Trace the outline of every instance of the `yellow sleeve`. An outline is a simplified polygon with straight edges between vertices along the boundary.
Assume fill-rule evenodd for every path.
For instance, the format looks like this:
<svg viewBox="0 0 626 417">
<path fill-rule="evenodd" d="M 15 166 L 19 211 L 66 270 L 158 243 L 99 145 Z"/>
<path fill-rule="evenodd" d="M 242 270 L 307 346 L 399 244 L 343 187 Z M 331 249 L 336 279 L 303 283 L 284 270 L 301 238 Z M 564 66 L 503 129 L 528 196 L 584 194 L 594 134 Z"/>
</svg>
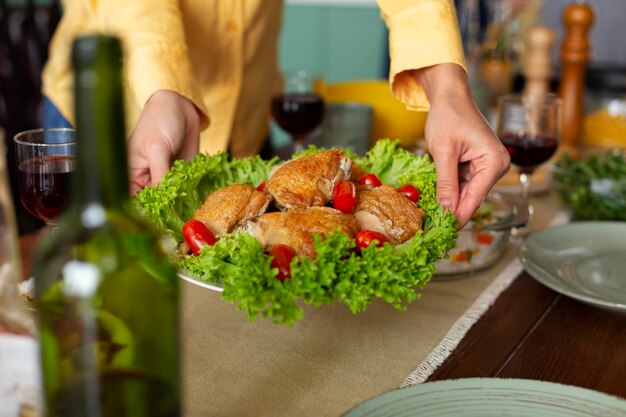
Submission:
<svg viewBox="0 0 626 417">
<path fill-rule="evenodd" d="M 406 104 L 408 109 L 417 110 L 428 110 L 429 106 L 428 100 L 423 90 L 409 71 L 443 63 L 456 63 L 466 69 L 465 60 L 455 7 L 452 0 L 377 0 L 384 19 L 389 29 L 389 48 L 391 61 L 389 77 L 392 91 L 396 98 Z"/>
<path fill-rule="evenodd" d="M 203 129 L 208 123 L 208 113 L 200 90 L 194 77 L 186 43 L 181 12 L 178 0 L 83 0 L 96 30 L 118 36 L 122 41 L 125 53 L 125 66 L 127 82 L 137 104 L 142 107 L 154 92 L 164 89 L 172 90 L 184 96 L 194 103 L 201 115 Z"/>
</svg>

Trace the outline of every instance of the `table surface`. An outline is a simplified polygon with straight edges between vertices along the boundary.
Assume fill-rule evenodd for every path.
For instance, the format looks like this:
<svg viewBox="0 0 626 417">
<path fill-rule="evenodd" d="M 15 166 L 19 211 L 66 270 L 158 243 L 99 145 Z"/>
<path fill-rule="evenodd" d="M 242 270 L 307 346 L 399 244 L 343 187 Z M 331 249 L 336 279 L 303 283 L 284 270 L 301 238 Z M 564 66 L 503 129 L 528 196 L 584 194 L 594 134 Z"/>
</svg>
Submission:
<svg viewBox="0 0 626 417">
<path fill-rule="evenodd" d="M 561 295 L 540 284 L 523 271 L 519 276 L 469 331 L 459 345 L 446 360 L 430 377 L 429 381 L 470 377 L 487 377 L 520 378 L 549 381 L 593 389 L 626 398 L 626 314 L 602 309 L 584 304 Z M 25 276 L 30 276 L 31 250 L 36 242 L 37 234 L 21 236 L 20 241 Z"/>
<path fill-rule="evenodd" d="M 534 280 L 528 273 L 523 272 L 469 331 L 453 353 L 430 377 L 429 381 L 470 377 L 522 378 L 555 382 L 593 389 L 626 398 L 626 314 L 602 309 L 584 304 L 555 292 Z"/>
</svg>

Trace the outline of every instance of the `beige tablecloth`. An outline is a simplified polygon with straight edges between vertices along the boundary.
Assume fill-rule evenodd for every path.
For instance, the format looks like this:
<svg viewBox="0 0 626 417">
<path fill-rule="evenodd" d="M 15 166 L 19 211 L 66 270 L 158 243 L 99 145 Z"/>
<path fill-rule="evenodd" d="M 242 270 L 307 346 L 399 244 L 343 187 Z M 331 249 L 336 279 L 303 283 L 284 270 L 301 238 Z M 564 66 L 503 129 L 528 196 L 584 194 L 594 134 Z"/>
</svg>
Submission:
<svg viewBox="0 0 626 417">
<path fill-rule="evenodd" d="M 339 416 L 366 399 L 401 386 L 449 334 L 450 329 L 468 314 L 474 304 L 516 256 L 516 249 L 509 246 L 500 261 L 489 269 L 462 280 L 431 282 L 423 289 L 421 298 L 410 304 L 407 311 L 398 311 L 384 302 L 376 301 L 365 312 L 354 315 L 342 304 L 337 303 L 318 308 L 306 307 L 303 321 L 290 328 L 262 319 L 249 323 L 243 312 L 237 311 L 234 305 L 221 300 L 219 294 L 185 282 L 183 286 L 183 396 L 185 416 L 298 416 Z M 535 207 L 534 226 L 544 225 L 561 209 L 555 195 L 542 195 L 532 200 Z"/>
</svg>

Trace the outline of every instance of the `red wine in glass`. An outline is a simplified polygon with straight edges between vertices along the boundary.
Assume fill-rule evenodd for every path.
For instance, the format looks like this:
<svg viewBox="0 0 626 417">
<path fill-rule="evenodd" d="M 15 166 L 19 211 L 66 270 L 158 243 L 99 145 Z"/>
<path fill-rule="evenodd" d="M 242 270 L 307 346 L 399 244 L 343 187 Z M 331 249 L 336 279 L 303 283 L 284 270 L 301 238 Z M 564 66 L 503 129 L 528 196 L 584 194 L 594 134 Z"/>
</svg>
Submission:
<svg viewBox="0 0 626 417">
<path fill-rule="evenodd" d="M 60 214 L 68 204 L 71 179 L 74 175 L 75 164 L 74 157 L 69 155 L 53 155 L 29 159 L 21 163 L 18 168 L 18 183 L 21 202 L 30 213 L 50 224 L 55 222 Z"/>
<path fill-rule="evenodd" d="M 500 138 L 501 142 L 506 148 L 511 158 L 511 162 L 518 167 L 520 172 L 531 173 L 538 166 L 545 162 L 553 156 L 556 151 L 558 145 L 558 141 L 554 136 L 544 135 L 538 135 L 532 136 L 527 134 L 507 133 L 501 133 Z"/>
<path fill-rule="evenodd" d="M 272 113 L 277 124 L 283 129 L 292 135 L 296 143 L 309 133 L 319 126 L 323 119 L 325 106 L 323 98 L 319 95 L 312 93 L 286 93 L 275 96 L 272 100 Z"/>
</svg>

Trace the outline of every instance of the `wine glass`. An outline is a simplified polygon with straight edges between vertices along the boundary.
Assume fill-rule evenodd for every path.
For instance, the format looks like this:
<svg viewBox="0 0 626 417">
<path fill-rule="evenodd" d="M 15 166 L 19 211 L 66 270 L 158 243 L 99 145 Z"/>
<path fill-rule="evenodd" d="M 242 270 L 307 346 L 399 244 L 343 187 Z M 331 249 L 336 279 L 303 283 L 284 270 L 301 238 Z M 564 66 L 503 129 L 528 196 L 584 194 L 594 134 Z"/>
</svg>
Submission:
<svg viewBox="0 0 626 417">
<path fill-rule="evenodd" d="M 283 73 L 283 92 L 272 98 L 272 114 L 277 124 L 291 135 L 295 153 L 304 150 L 304 142 L 309 134 L 315 130 L 321 123 L 324 117 L 325 107 L 324 99 L 319 93 L 320 77 L 310 72 L 303 70 Z"/>
<path fill-rule="evenodd" d="M 498 102 L 496 125 L 496 133 L 511 157 L 511 162 L 519 173 L 522 204 L 528 209 L 529 221 L 533 211 L 529 201 L 531 182 L 531 176 L 536 168 L 552 157 L 556 151 L 560 140 L 562 119 L 561 114 L 562 100 L 553 94 L 538 96 L 529 96 L 514 94 L 499 97 Z"/>
<path fill-rule="evenodd" d="M 57 221 L 60 214 L 67 205 L 70 197 L 70 183 L 75 167 L 76 131 L 70 128 L 31 129 L 17 134 L 14 138 L 16 148 L 18 188 L 21 202 L 29 212 L 49 225 L 54 225 Z"/>
</svg>

